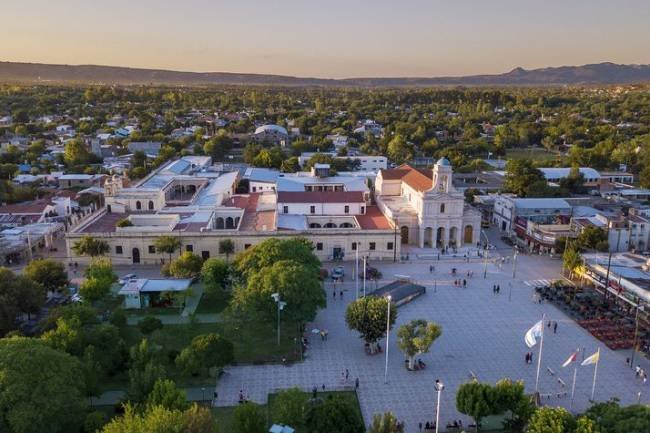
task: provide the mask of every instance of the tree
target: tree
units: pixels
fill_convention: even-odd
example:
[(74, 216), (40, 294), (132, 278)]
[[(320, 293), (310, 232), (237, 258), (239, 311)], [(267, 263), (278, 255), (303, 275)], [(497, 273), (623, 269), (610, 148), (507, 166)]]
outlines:
[(564, 267), (568, 270), (570, 274), (570, 278), (573, 278), (573, 275), (576, 270), (583, 265), (583, 260), (581, 255), (578, 249), (575, 246), (571, 245), (563, 252), (563, 261)]
[(184, 425), (183, 433), (219, 433), (212, 412), (209, 407), (200, 406), (197, 404), (193, 404), (183, 413)]
[(235, 248), (234, 242), (230, 239), (224, 239), (219, 241), (219, 254), (225, 254), (226, 256), (226, 261), (228, 261), (229, 255), (233, 253)]
[(92, 161), (92, 154), (88, 150), (85, 144), (79, 139), (72, 139), (67, 142), (64, 147), (64, 160), (66, 165), (70, 167), (78, 166), (82, 165), (87, 164)]
[(162, 406), (155, 406), (147, 408), (144, 412), (137, 411), (134, 406), (127, 404), (124, 409), (124, 415), (115, 417), (102, 429), (101, 433), (185, 433), (185, 428), (186, 420), (182, 412), (175, 410), (171, 410)]
[(211, 293), (215, 293), (226, 288), (228, 282), (229, 268), (228, 264), (223, 260), (216, 258), (210, 258), (204, 262), (201, 269), (201, 280), (203, 283), (207, 292)]
[(232, 140), (229, 136), (225, 130), (220, 130), (217, 134), (206, 142), (203, 147), (204, 154), (211, 156), (215, 162), (218, 161), (222, 161), (231, 149), (232, 147)]
[(138, 323), (138, 327), (143, 334), (148, 335), (159, 329), (163, 329), (163, 325), (161, 320), (153, 316), (146, 316)]
[(516, 160), (512, 159), (507, 161), (506, 166), (506, 174), (503, 187), (505, 191), (516, 193), (520, 197), (526, 197), (532, 191), (531, 186), (536, 188), (540, 186), (540, 181), (543, 186), (547, 185), (546, 179), (541, 171), (533, 166), (533, 161), (526, 159)]
[(584, 182), (585, 182), (584, 175), (580, 171), (578, 166), (573, 166), (570, 171), (567, 177), (560, 179), (559, 184), (561, 188), (565, 189), (574, 194), (582, 193), (585, 191)]
[(267, 433), (266, 417), (262, 409), (259, 405), (249, 402), (247, 402), (236, 407), (233, 413), (232, 425), (232, 433)]
[(62, 263), (49, 259), (35, 259), (28, 263), (23, 272), (23, 275), (40, 284), (48, 291), (57, 291), (66, 287), (68, 283), (68, 276), (64, 266)]
[(40, 340), (21, 337), (0, 339), (0, 431), (16, 433), (51, 433), (76, 431), (82, 425), (86, 403), (84, 395), (84, 384), (79, 375), (81, 365), (77, 359), (65, 353), (53, 349)]
[(280, 168), (283, 173), (295, 173), (301, 170), (298, 157), (293, 156), (283, 161)]
[(110, 248), (107, 242), (103, 240), (93, 238), (92, 236), (86, 235), (77, 241), (73, 244), (72, 250), (78, 255), (94, 257), (103, 255), (107, 253), (110, 249)]
[(409, 161), (413, 156), (413, 152), (412, 145), (408, 143), (402, 135), (396, 134), (387, 145), (387, 155), (393, 163), (400, 164)]
[(581, 231), (576, 240), (576, 244), (581, 249), (594, 249), (600, 251), (607, 251), (608, 247), (608, 239), (607, 232), (603, 228), (592, 226), (587, 226)]
[(164, 253), (169, 254), (169, 262), (171, 263), (172, 259), (172, 255), (176, 250), (180, 248), (181, 244), (180, 240), (176, 237), (172, 236), (160, 236), (155, 240), (154, 245), (156, 252), (160, 254)]
[(541, 407), (535, 412), (531, 418), (525, 433), (571, 433), (574, 431), (576, 424), (574, 417), (565, 409), (560, 407)]
[(308, 402), (308, 396), (298, 388), (293, 388), (279, 392), (274, 400), (272, 410), (272, 417), (273, 423), (278, 424), (288, 425), (299, 431), (304, 428), (304, 421), (305, 409)]
[(147, 405), (151, 407), (156, 406), (161, 406), (171, 410), (185, 410), (190, 407), (185, 391), (178, 389), (174, 381), (163, 379), (158, 379), (155, 383), (153, 389), (147, 398)]
[(401, 424), (398, 424), (397, 418), (395, 416), (392, 412), (386, 412), (382, 415), (376, 413), (373, 417), (373, 421), (368, 430), (368, 433), (403, 433), (404, 430)]
[(264, 267), (271, 266), (275, 263), (282, 260), (292, 260), (312, 268), (315, 273), (320, 273), (320, 262), (313, 252), (313, 246), (311, 242), (304, 238), (294, 238), (283, 240), (275, 238), (270, 238), (238, 254), (235, 259), (233, 265), (235, 271), (245, 279), (257, 272)]
[(16, 328), (16, 318), (19, 313), (25, 313), (30, 314), (39, 312), (46, 300), (46, 293), (43, 286), (22, 275), (17, 275), (7, 268), (0, 267), (0, 301), (0, 336)]
[(617, 401), (611, 400), (607, 402), (595, 404), (585, 412), (585, 416), (593, 421), (602, 433), (645, 433), (650, 431), (650, 407), (647, 405), (633, 405), (625, 407), (621, 407)]
[(130, 351), (131, 364), (128, 373), (129, 379), (129, 383), (127, 392), (129, 399), (135, 402), (144, 402), (153, 389), (156, 382), (160, 379), (165, 379), (165, 370), (160, 361), (160, 348), (151, 346), (147, 339), (142, 339), (139, 344), (132, 347)]
[(478, 426), (481, 420), (494, 412), (492, 389), (490, 385), (480, 383), (476, 380), (463, 384), (459, 387), (456, 396), (456, 406), (459, 412), (471, 416), (474, 420), (477, 427), (475, 431), (478, 431)]
[(414, 358), (419, 355), (428, 352), (431, 345), (442, 333), (441, 327), (437, 324), (433, 322), (428, 322), (425, 320), (414, 320), (401, 326), (397, 331), (398, 343), (399, 348), (409, 357), (409, 369), (413, 369)]
[(304, 431), (307, 433), (320, 433), (324, 432), (333, 433), (361, 433), (365, 432), (365, 426), (357, 408), (351, 399), (338, 395), (329, 394), (323, 402), (315, 401), (307, 407), (305, 418), (305, 427)]
[(234, 360), (234, 348), (232, 343), (217, 333), (200, 334), (193, 338), (189, 346), (185, 347), (180, 353), (176, 359), (176, 364), (188, 374), (198, 373), (200, 369), (220, 368), (230, 363)]
[(281, 260), (271, 266), (263, 267), (249, 278), (246, 284), (236, 286), (233, 293), (233, 305), (236, 310), (250, 314), (262, 320), (271, 321), (275, 320), (277, 316), (277, 306), (272, 296), (273, 293), (279, 293), (281, 300), (287, 303), (282, 313), (283, 319), (291, 323), (302, 324), (313, 320), (318, 310), (326, 306), (326, 296), (320, 282), (319, 277), (311, 268), (292, 260)]
[(79, 289), (79, 293), (84, 300), (92, 303), (101, 299), (105, 298), (110, 292), (111, 287), (111, 283), (106, 280), (95, 279), (93, 278), (85, 280), (81, 283)]
[[(364, 341), (372, 346), (380, 339), (384, 337), (386, 331), (388, 300), (382, 297), (371, 296), (358, 299), (348, 305), (346, 312), (346, 322), (349, 328), (357, 331), (361, 334), (360, 336)], [(390, 324), (391, 329), (395, 322), (397, 315), (396, 309), (391, 307)]]
[(204, 261), (199, 256), (188, 251), (186, 251), (177, 259), (172, 261), (169, 267), (169, 274), (177, 278), (194, 278), (200, 275), (201, 269)]
[[(583, 416), (578, 418), (575, 433), (599, 433), (599, 429), (595, 422), (588, 418)], [(650, 425), (645, 426), (650, 428)], [(631, 432), (631, 429), (626, 431)]]

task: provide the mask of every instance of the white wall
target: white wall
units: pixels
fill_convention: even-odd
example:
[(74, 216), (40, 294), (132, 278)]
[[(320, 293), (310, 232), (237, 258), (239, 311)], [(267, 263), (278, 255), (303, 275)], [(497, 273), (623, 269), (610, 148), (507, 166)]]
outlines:
[[(345, 210), (345, 206), (349, 206), (349, 215), (357, 215), (365, 213), (366, 203), (286, 203), (278, 202), (277, 208), (277, 212), (282, 214), (311, 215), (346, 215)], [(310, 207), (315, 206), (315, 212), (311, 213)], [(284, 206), (288, 206), (288, 212), (284, 211)]]

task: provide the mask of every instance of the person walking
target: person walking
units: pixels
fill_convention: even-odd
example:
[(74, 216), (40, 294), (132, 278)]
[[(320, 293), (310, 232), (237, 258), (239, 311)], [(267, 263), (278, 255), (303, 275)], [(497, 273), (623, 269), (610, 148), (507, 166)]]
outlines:
[(336, 299), (336, 291), (334, 288), (333, 293), (333, 299)]
[(343, 300), (343, 290), (340, 290), (340, 291), (339, 295), (341, 300)]
[(422, 422), (419, 422), (418, 426), (419, 428), (419, 432), (422, 432)]
[(553, 327), (553, 331), (555, 335), (557, 333), (557, 329), (558, 325), (557, 321), (555, 321)]
[(355, 390), (358, 390), (359, 386), (359, 380), (358, 376), (355, 380)]
[(465, 288), (467, 284), (467, 283), (466, 279), (463, 279), (463, 288)]
[(345, 372), (345, 380), (347, 383), (349, 376), (349, 371), (346, 367)]
[(532, 364), (533, 362), (533, 352), (529, 352), (529, 364)]

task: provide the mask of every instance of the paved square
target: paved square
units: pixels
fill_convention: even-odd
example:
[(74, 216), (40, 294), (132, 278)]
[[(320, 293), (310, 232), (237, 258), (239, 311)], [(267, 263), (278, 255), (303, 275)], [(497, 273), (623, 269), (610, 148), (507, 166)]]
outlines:
[[(359, 398), (366, 425), (374, 414), (390, 410), (406, 423), (406, 432), (418, 432), (417, 423), (435, 419), (435, 395), (433, 384), (437, 377), (447, 385), (441, 400), (441, 425), (452, 419), (462, 419), (465, 425), (471, 420), (455, 411), (455, 394), (459, 385), (468, 380), (471, 370), (482, 381), (493, 383), (500, 378), (524, 379), (528, 393), (534, 390), (537, 348), (532, 349), (535, 355), (535, 364), (525, 364), (524, 356), (528, 349), (523, 340), (525, 332), (546, 313), (547, 319), (559, 322), (557, 334), (546, 328), (540, 386), (541, 393), (570, 392), (573, 369), (560, 366), (576, 348), (584, 349), (587, 357), (600, 346), (601, 354), (595, 398), (599, 402), (617, 396), (623, 404), (635, 403), (641, 390), (641, 402), (650, 403), (646, 388), (624, 361), (630, 352), (609, 350), (552, 304), (537, 304), (532, 301), (533, 287), (538, 280), (551, 280), (559, 275), (561, 261), (544, 257), (521, 255), (518, 260), (516, 280), (512, 278), (512, 264), (488, 265), (487, 279), (483, 279), (483, 261), (476, 259), (467, 264), (463, 259), (415, 260), (408, 264), (370, 263), (381, 270), (387, 282), (395, 274), (408, 275), (427, 287), (427, 294), (398, 309), (397, 321), (390, 338), (388, 384), (384, 383), (384, 354), (369, 356), (365, 354), (363, 343), (358, 334), (347, 329), (344, 318), (346, 304), (355, 298), (354, 282), (346, 281), (344, 300), (332, 299), (331, 283), (327, 284), (328, 306), (307, 329), (322, 328), (329, 330), (329, 340), (323, 343), (318, 336), (310, 336), (311, 345), (305, 361), (291, 366), (269, 365), (230, 367), (217, 386), (219, 394), (218, 405), (228, 406), (237, 404), (239, 390), (243, 389), (253, 401), (264, 403), (269, 392), (296, 386), (307, 390), (325, 384), (328, 389), (341, 386), (341, 373), (347, 368), (350, 372), (350, 385), (357, 376), (360, 380)], [(424, 371), (410, 372), (404, 368), (404, 355), (397, 349), (395, 328), (408, 321), (421, 318), (436, 321), (442, 326), (442, 335), (433, 345), (430, 352), (420, 357), (428, 365)], [(574, 410), (581, 411), (588, 407), (593, 375), (593, 366), (578, 368)], [(470, 268), (474, 273), (466, 289), (454, 287), (450, 269), (455, 266), (463, 276)], [(546, 401), (552, 405), (569, 406), (569, 397), (555, 398)], [(492, 284), (501, 284), (501, 295), (492, 294)], [(347, 279), (352, 275), (353, 263), (346, 263)], [(638, 362), (648, 370), (650, 363), (644, 358)], [(567, 384), (564, 390), (557, 380), (558, 376)], [(430, 264), (435, 265), (435, 273), (429, 273)], [(547, 367), (555, 371), (555, 377), (548, 374)]]

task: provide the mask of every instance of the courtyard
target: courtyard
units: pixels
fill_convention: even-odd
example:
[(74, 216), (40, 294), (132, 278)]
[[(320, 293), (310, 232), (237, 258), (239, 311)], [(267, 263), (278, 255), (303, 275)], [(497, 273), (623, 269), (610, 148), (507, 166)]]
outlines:
[[(406, 423), (406, 432), (418, 432), (418, 423), (435, 420), (435, 402), (434, 380), (440, 379), (446, 386), (441, 399), (440, 420), (441, 426), (454, 419), (462, 419), (465, 426), (472, 420), (456, 411), (455, 394), (458, 386), (474, 376), (483, 381), (492, 383), (506, 377), (525, 380), (527, 392), (534, 392), (538, 345), (530, 350), (524, 343), (524, 333), (545, 314), (547, 320), (558, 322), (557, 333), (546, 327), (539, 389), (547, 405), (569, 407), (573, 366), (562, 368), (562, 364), (576, 348), (581, 350), (578, 361), (600, 349), (601, 353), (595, 396), (595, 401), (605, 401), (616, 396), (624, 405), (650, 402), (646, 388), (626, 363), (629, 351), (611, 351), (553, 305), (533, 302), (533, 286), (560, 278), (561, 260), (538, 256), (519, 255), (514, 279), (512, 260), (496, 265), (499, 256), (512, 257), (512, 250), (490, 236), (497, 249), (491, 251), (484, 279), (484, 260), (475, 256), (467, 263), (462, 252), (455, 257), (426, 253), (419, 250), (410, 250), (408, 263), (369, 262), (384, 274), (378, 285), (392, 281), (394, 275), (406, 275), (416, 282), (426, 286), (427, 292), (410, 303), (398, 308), (398, 318), (390, 336), (389, 351), (388, 383), (384, 383), (385, 354), (366, 355), (362, 341), (356, 333), (347, 329), (344, 317), (346, 306), (355, 298), (356, 286), (352, 279), (354, 262), (345, 262), (345, 282), (335, 284), (327, 280), (328, 305), (307, 328), (310, 344), (304, 362), (287, 365), (246, 365), (229, 367), (217, 383), (217, 406), (235, 406), (241, 389), (251, 401), (265, 404), (269, 393), (295, 386), (308, 390), (325, 385), (326, 390), (354, 389), (354, 379), (359, 378), (358, 397), (366, 425), (371, 421), (373, 414), (390, 410)], [(421, 356), (427, 367), (421, 371), (407, 371), (404, 365), (405, 356), (399, 351), (396, 341), (396, 328), (413, 319), (428, 319), (442, 325), (442, 336), (432, 344), (430, 352)], [(593, 365), (578, 368), (573, 411), (579, 412), (588, 408), (593, 376)], [(327, 341), (308, 332), (315, 328), (328, 330)], [(467, 288), (454, 287), (454, 278), (467, 278)], [(532, 349), (535, 359), (533, 364), (524, 363), (524, 354)], [(649, 360), (636, 358), (643, 368), (650, 369)], [(494, 284), (500, 284), (501, 292), (496, 296), (492, 290)], [(341, 377), (347, 368), (350, 374), (347, 383)], [(457, 268), (458, 276), (451, 276), (451, 268)], [(324, 267), (330, 268), (339, 264), (325, 263)], [(474, 272), (471, 278), (466, 277), (467, 270)], [(368, 282), (367, 291), (376, 284)], [(340, 290), (345, 292), (342, 300), (339, 294)]]

